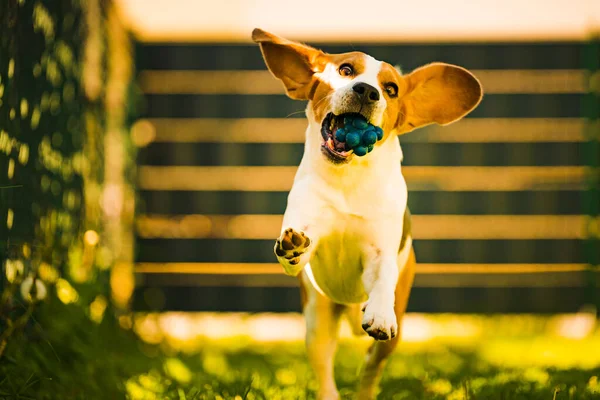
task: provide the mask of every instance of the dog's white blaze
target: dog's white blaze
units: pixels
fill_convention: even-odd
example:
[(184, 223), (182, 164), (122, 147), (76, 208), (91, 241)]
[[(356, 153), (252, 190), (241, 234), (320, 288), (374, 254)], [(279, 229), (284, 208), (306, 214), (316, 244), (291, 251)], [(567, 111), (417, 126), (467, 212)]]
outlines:
[(352, 94), (352, 87), (357, 83), (365, 83), (370, 85), (375, 88), (380, 93), (380, 98), (373, 110), (371, 115), (370, 122), (376, 125), (381, 125), (384, 113), (387, 103), (381, 89), (378, 77), (380, 71), (382, 67), (383, 63), (370, 56), (364, 55), (365, 65), (365, 70), (360, 74), (351, 79), (344, 77), (339, 74), (338, 66), (331, 63), (327, 64), (323, 72), (315, 73), (316, 76), (323, 82), (327, 83), (332, 89), (334, 93), (331, 97), (331, 101), (332, 111), (336, 114), (341, 114), (346, 110), (349, 94)]
[(361, 74), (355, 77), (354, 81), (366, 83), (374, 87), (378, 90), (380, 95), (380, 99), (384, 104), (384, 109), (386, 103), (379, 83), (378, 76), (381, 69), (383, 63), (370, 56), (366, 56), (366, 66), (365, 71)]
[(378, 90), (380, 97), (371, 117), (371, 122), (377, 125), (381, 125), (384, 112), (387, 106), (387, 102), (382, 92), (379, 81), (378, 76), (381, 70), (383, 63), (370, 56), (366, 55), (366, 67), (363, 73), (355, 77), (353, 83), (363, 82), (372, 86)]

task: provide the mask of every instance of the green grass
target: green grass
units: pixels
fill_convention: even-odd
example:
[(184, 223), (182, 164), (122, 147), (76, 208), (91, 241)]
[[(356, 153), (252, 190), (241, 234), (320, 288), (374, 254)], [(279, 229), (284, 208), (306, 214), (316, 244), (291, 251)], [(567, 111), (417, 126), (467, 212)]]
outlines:
[[(437, 344), (430, 348), (405, 346), (396, 353), (386, 368), (381, 387), (380, 399), (590, 399), (600, 399), (600, 386), (593, 377), (600, 375), (600, 368), (561, 368), (546, 366), (499, 367), (492, 362), (478, 349)], [(302, 343), (257, 345), (251, 346), (230, 346), (217, 342), (210, 345), (200, 353), (180, 358), (186, 366), (186, 370), (193, 371), (196, 375), (191, 381), (191, 385), (205, 392), (206, 398), (223, 398), (288, 399), (314, 399), (315, 383), (307, 364)], [(363, 348), (352, 342), (342, 344), (336, 360), (336, 378), (343, 399), (352, 399), (363, 354)], [(529, 344), (522, 341), (513, 345), (509, 343), (494, 343), (507, 351), (521, 351)], [(156, 370), (154, 377), (158, 378), (160, 374)]]
[[(315, 395), (315, 380), (308, 366), (302, 342), (257, 342), (247, 337), (212, 340), (196, 338), (193, 350), (183, 352), (162, 344), (148, 344), (138, 339), (131, 330), (122, 330), (112, 318), (107, 318), (99, 325), (91, 322), (80, 306), (45, 305), (44, 319), (32, 324), (25, 334), (11, 342), (5, 358), (0, 359), (0, 399), (7, 399), (250, 399), (313, 399)], [(381, 385), (380, 399), (600, 399), (600, 336), (598, 332), (583, 340), (569, 340), (546, 334), (516, 334), (500, 329), (512, 319), (484, 318), (481, 326), (491, 330), (475, 340), (468, 339), (452, 340), (437, 339), (424, 342), (402, 344), (387, 365)], [(343, 399), (352, 399), (361, 362), (368, 340), (347, 340), (342, 341), (336, 359), (336, 377)]]

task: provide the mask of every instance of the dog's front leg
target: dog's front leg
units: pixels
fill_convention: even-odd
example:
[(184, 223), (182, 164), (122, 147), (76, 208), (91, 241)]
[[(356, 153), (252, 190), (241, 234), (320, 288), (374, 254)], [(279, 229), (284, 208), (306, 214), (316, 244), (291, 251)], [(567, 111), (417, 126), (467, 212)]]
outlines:
[(397, 263), (397, 255), (393, 254), (385, 254), (379, 249), (375, 249), (366, 256), (365, 268), (362, 279), (365, 290), (368, 295), (368, 299), (364, 307), (364, 313), (362, 321), (362, 327), (368, 334), (377, 340), (389, 340), (394, 338), (398, 333), (398, 325), (394, 309), (395, 297), (395, 289), (399, 275), (399, 271)]
[(314, 195), (310, 195), (310, 186), (301, 182), (292, 189), (289, 197), (288, 204), (284, 217), (280, 237), (275, 241), (274, 251), (279, 262), (283, 267), (286, 274), (292, 276), (297, 276), (311, 259), (320, 238), (330, 225), (331, 216), (325, 211), (326, 205)]
[(377, 385), (387, 358), (394, 350), (400, 340), (402, 319), (405, 312), (414, 276), (416, 262), (414, 253), (412, 249), (412, 239), (409, 237), (397, 258), (397, 263), (400, 268), (400, 275), (395, 290), (394, 309), (398, 326), (396, 337), (390, 340), (382, 341), (378, 340), (373, 342), (368, 352), (362, 369), (357, 400), (371, 400), (376, 397)]

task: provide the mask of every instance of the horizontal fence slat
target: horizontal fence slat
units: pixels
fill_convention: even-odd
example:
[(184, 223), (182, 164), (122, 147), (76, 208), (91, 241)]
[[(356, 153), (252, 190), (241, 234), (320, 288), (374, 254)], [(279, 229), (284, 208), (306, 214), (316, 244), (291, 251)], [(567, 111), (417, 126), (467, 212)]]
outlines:
[[(219, 95), (161, 94), (147, 94), (145, 98), (146, 108), (144, 116), (156, 118), (261, 118), (305, 118), (306, 102), (289, 99), (283, 95), (243, 95), (223, 94)], [(583, 117), (581, 106), (584, 94), (490, 94), (485, 96), (476, 109), (471, 112), (467, 118), (578, 118)]]
[[(231, 71), (224, 70), (210, 71), (184, 70), (142, 70), (138, 76), (141, 89), (147, 94), (252, 94), (256, 95), (269, 94), (285, 94), (283, 85), (266, 70), (262, 71), (251, 70)], [(557, 93), (583, 93), (587, 92), (586, 79), (586, 72), (582, 70), (472, 70), (471, 72), (478, 77), (486, 94), (526, 93), (544, 94)]]
[[(458, 264), (450, 270), (434, 273), (423, 272), (423, 266), (418, 264), (413, 287), (435, 287), (439, 288), (456, 287), (552, 287), (585, 287), (588, 283), (588, 275), (583, 265), (559, 265), (563, 268), (547, 269), (545, 265), (531, 265), (533, 272), (527, 266), (520, 268), (516, 264), (509, 267), (515, 271), (505, 273), (499, 272), (487, 265), (481, 265), (491, 272), (482, 271), (474, 273), (461, 270), (462, 264)], [(162, 285), (167, 286), (192, 286), (204, 287), (208, 286), (237, 287), (298, 287), (298, 279), (284, 274), (281, 266), (277, 264), (272, 273), (252, 273), (252, 270), (237, 274), (231, 273), (228, 269), (223, 269), (222, 273), (204, 273), (167, 268), (163, 271), (152, 269), (142, 264), (136, 269), (136, 278), (139, 284), (146, 286)], [(452, 269), (459, 270), (455, 273)]]
[[(199, 262), (191, 263), (172, 263), (168, 262), (164, 263), (145, 262), (135, 264), (135, 272), (143, 274), (192, 274), (215, 275), (275, 275), (284, 273), (281, 265), (275, 262), (271, 263), (203, 263)], [(455, 264), (429, 264), (417, 263), (416, 274), (481, 274), (485, 275), (504, 274), (537, 274), (571, 272), (579, 272), (587, 270), (588, 266), (584, 264)]]
[[(456, 214), (465, 215), (498, 214), (533, 215), (578, 215), (583, 213), (583, 200), (581, 192), (575, 190), (553, 191), (462, 191), (452, 192), (411, 190), (408, 196), (408, 205), (413, 215), (423, 214), (438, 215)], [(175, 212), (182, 214), (221, 214), (225, 215), (248, 214), (284, 214), (287, 202), (288, 192), (215, 191), (140, 191), (138, 207), (141, 213), (150, 214), (167, 214)]]
[[(421, 189), (456, 191), (505, 191), (579, 189), (583, 187), (585, 180), (592, 171), (584, 167), (412, 167), (408, 166), (402, 169), (410, 190)], [(195, 190), (278, 191), (290, 191), (297, 168), (292, 166), (244, 167), (218, 166), (203, 167), (193, 166), (140, 166), (139, 171), (139, 188), (143, 190)]]
[[(412, 237), (418, 239), (585, 239), (588, 220), (587, 216), (555, 216), (549, 215), (527, 216), (496, 215), (474, 216), (450, 215), (412, 215)], [(174, 239), (189, 238), (248, 239), (274, 239), (280, 235), (283, 219), (283, 215), (139, 215), (136, 222), (137, 234), (142, 238), (161, 238)], [(600, 225), (600, 218), (595, 222)]]
[[(579, 311), (585, 302), (585, 291), (578, 287), (412, 287), (407, 312), (464, 313), (571, 313)], [(293, 287), (210, 287), (180, 286), (145, 287), (141, 286), (136, 288), (133, 298), (133, 308), (139, 311), (150, 310), (194, 311), (274, 312), (301, 312), (300, 289)], [(148, 304), (149, 299), (153, 300)]]
[[(425, 142), (430, 143), (501, 143), (576, 142), (586, 141), (583, 132), (586, 120), (575, 118), (467, 118), (447, 126), (430, 125), (400, 137), (401, 143)], [(201, 143), (205, 142), (218, 143), (304, 143), (307, 120), (295, 118), (240, 118), (236, 119), (192, 118), (148, 118), (152, 130), (149, 134), (153, 141), (159, 143)]]
[[(402, 148), (404, 156), (402, 166), (525, 166), (570, 166), (585, 165), (584, 155), (585, 151), (585, 143), (428, 143), (403, 143)], [(304, 153), (304, 144), (220, 143), (153, 143), (138, 152), (138, 165), (165, 166), (282, 166), (298, 166)], [(374, 158), (378, 155), (376, 146), (373, 153)]]
[[(437, 240), (422, 239), (413, 241), (418, 263), (464, 263), (468, 264), (491, 263), (577, 263), (584, 263), (583, 241), (575, 239), (562, 239), (558, 240), (548, 239), (516, 240), (503, 239)], [(275, 238), (268, 240), (230, 239), (165, 239), (161, 238), (149, 239), (139, 238), (137, 242), (137, 262), (192, 262), (267, 263), (274, 262), (273, 246)]]
[[(340, 44), (310, 44), (332, 53), (362, 51), (377, 59), (401, 66), (403, 70), (408, 71), (428, 63), (439, 61), (460, 65), (472, 69), (585, 69), (583, 54), (585, 44), (580, 42), (530, 43), (492, 43), (488, 44), (472, 43), (439, 44), (411, 43), (368, 44), (364, 43)], [(257, 45), (244, 44), (227, 44), (139, 43), (136, 50), (137, 64), (145, 69), (160, 70), (264, 70), (264, 62)]]

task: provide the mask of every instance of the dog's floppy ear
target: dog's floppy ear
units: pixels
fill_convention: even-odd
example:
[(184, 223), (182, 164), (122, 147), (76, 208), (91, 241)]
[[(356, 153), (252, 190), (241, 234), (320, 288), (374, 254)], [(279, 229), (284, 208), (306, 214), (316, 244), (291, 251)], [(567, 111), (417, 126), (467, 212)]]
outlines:
[(464, 68), (444, 63), (433, 63), (428, 65), (421, 67), (404, 77), (407, 84), (407, 89), (401, 100), (401, 114), (397, 129), (398, 133), (405, 133), (432, 123), (446, 125), (456, 121), (465, 116), (477, 106), (481, 100), (483, 93), (481, 85), (477, 78)]
[(326, 59), (325, 54), (321, 51), (305, 45), (285, 39), (257, 28), (252, 31), (252, 40), (260, 45), (261, 51), (266, 64), (271, 73), (283, 83), (287, 95), (291, 98), (301, 100), (309, 100), (312, 96), (311, 92), (315, 84), (317, 79), (314, 75), (315, 72), (322, 72), (326, 65)]

